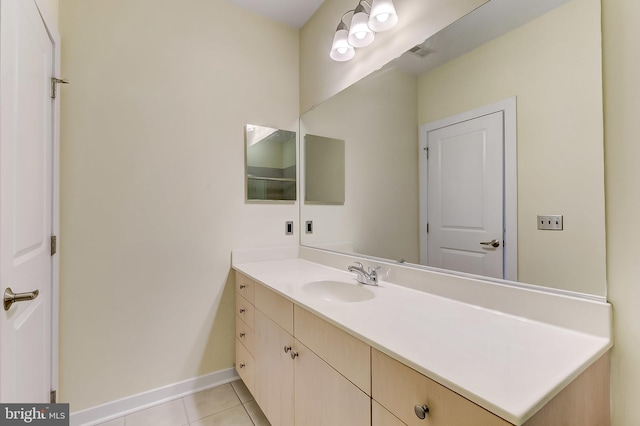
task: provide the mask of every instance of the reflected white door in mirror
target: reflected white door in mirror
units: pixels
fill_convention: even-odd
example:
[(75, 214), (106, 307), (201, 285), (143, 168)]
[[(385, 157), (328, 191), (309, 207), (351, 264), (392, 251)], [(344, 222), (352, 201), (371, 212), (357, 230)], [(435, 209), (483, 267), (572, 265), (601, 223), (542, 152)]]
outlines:
[(515, 185), (512, 193), (508, 193), (505, 181), (505, 173), (509, 170), (515, 182), (516, 172), (515, 97), (508, 100), (463, 113), (421, 126), (420, 133), (420, 260), (423, 265), (503, 279), (517, 280), (517, 250), (508, 248), (516, 247), (517, 219)]

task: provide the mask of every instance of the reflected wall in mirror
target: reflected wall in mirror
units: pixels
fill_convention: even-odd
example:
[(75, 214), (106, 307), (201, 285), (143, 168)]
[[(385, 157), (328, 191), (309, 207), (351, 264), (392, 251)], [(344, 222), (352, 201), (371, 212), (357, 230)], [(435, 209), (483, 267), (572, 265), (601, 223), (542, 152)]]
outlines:
[(246, 157), (245, 165), (246, 173), (246, 200), (258, 202), (274, 201), (279, 202), (292, 202), (296, 200), (296, 132), (248, 124), (245, 127)]
[(304, 199), (307, 204), (343, 205), (345, 201), (345, 154), (344, 140), (306, 134), (304, 138), (304, 170), (305, 174)]
[[(428, 54), (422, 58), (409, 53), (301, 116), (301, 134), (318, 134), (345, 139), (346, 199), (344, 206), (301, 206), (301, 221), (314, 220), (314, 234), (301, 236), (301, 244), (420, 264), (419, 234), (418, 143), (420, 126), (512, 97), (517, 98), (517, 225), (518, 281), (597, 296), (605, 296), (605, 257), (602, 92), (600, 22), (600, 4), (598, 0), (529, 0), (518, 2), (493, 0), (423, 43), (420, 49)], [(563, 214), (564, 231), (542, 231), (537, 229), (536, 215)], [(496, 34), (492, 18), (511, 25), (504, 34)], [(546, 6), (525, 20), (523, 11)], [(478, 47), (472, 43), (484, 37), (489, 38)]]

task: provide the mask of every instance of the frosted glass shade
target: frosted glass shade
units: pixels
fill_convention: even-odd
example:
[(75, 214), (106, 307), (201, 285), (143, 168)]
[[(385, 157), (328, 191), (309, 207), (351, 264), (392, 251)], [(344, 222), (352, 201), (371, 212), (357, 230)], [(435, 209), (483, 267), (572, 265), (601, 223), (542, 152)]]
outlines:
[(352, 59), (355, 55), (355, 48), (348, 43), (348, 32), (343, 26), (339, 26), (334, 36), (334, 37), (330, 53), (330, 57), (335, 61), (343, 62)]
[(375, 36), (373, 31), (368, 27), (369, 17), (362, 6), (358, 6), (352, 19), (349, 32), (348, 41), (351, 46), (358, 48), (365, 47), (371, 44), (374, 40)]
[(368, 25), (370, 29), (376, 32), (380, 32), (388, 30), (394, 27), (398, 21), (398, 17), (392, 0), (373, 0), (371, 7), (371, 11)]

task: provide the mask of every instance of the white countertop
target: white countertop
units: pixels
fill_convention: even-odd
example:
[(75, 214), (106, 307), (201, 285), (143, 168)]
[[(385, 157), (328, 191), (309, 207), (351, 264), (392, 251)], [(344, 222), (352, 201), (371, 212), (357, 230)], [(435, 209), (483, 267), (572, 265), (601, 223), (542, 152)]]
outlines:
[(346, 331), (515, 425), (521, 425), (612, 346), (610, 338), (589, 334), (488, 309), (382, 281), (376, 286), (365, 286), (376, 295), (372, 299), (360, 302), (329, 302), (313, 296), (302, 290), (305, 283), (322, 280), (338, 280), (356, 283), (354, 274), (298, 258), (235, 264), (234, 268)]

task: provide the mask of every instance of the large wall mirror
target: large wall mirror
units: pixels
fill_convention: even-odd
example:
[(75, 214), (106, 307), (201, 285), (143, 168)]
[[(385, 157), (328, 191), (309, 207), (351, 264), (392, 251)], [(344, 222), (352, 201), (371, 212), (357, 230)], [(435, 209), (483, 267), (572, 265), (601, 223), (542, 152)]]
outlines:
[[(606, 297), (605, 272), (604, 187), (600, 7), (599, 0), (491, 0), (483, 6), (379, 70), (302, 115), (300, 121), (301, 138), (308, 134), (344, 140), (345, 198), (342, 205), (301, 204), (301, 222), (314, 221), (314, 233), (300, 233), (303, 245), (421, 265), (421, 243), (420, 190), (420, 130), (425, 125), (508, 99), (516, 99), (516, 174), (503, 185), (516, 187), (517, 197), (515, 220), (517, 264), (514, 281), (599, 297)], [(538, 230), (537, 215), (563, 215), (562, 231)]]

